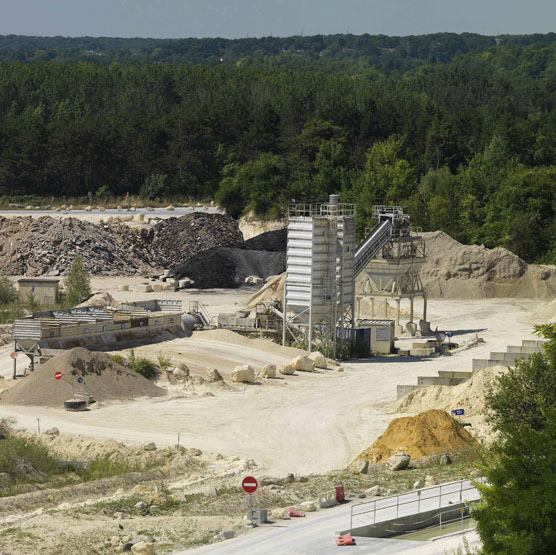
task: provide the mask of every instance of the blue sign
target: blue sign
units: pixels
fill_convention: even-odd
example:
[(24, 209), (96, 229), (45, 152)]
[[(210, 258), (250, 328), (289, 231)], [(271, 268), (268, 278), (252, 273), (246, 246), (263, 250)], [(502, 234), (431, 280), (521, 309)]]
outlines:
[(448, 337), (452, 337), (453, 333), (451, 332), (447, 332), (444, 334)]
[(464, 415), (464, 409), (454, 409), (456, 410), (452, 410), (451, 413), (452, 416), (455, 415), (459, 416)]
[(80, 376), (77, 380), (77, 382), (81, 384), (82, 382), (83, 384), (83, 378), (81, 377)]

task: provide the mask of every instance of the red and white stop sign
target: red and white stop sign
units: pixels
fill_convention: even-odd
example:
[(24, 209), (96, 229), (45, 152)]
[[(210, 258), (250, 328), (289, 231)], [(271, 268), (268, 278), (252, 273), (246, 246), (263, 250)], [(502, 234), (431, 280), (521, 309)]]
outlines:
[(254, 477), (248, 476), (243, 479), (242, 483), (242, 487), (245, 492), (249, 494), (252, 494), (257, 490), (258, 486), (258, 482), (257, 481)]
[(56, 380), (60, 380), (61, 379), (63, 375), (62, 372), (58, 371), (54, 373), (54, 377)]

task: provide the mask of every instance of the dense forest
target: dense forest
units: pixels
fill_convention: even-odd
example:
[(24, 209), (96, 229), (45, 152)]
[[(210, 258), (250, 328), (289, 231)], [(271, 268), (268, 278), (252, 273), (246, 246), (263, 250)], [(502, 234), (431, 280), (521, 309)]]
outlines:
[[(373, 203), (402, 204), (409, 209), (414, 223), (426, 229), (441, 229), (462, 241), (506, 246), (529, 261), (556, 263), (556, 35), (505, 37), (442, 34), (418, 37), (350, 36), (272, 38), (229, 41), (222, 39), (189, 39), (185, 40), (0, 37), (0, 164), (0, 195), (84, 196), (88, 193), (122, 195), (128, 192), (150, 197), (181, 195), (196, 198), (216, 198), (234, 216), (251, 209), (261, 216), (278, 217), (291, 199), (316, 200), (339, 190), (343, 201), (358, 203), (360, 233), (370, 222), (370, 208)], [(98, 59), (85, 61), (84, 52)]]

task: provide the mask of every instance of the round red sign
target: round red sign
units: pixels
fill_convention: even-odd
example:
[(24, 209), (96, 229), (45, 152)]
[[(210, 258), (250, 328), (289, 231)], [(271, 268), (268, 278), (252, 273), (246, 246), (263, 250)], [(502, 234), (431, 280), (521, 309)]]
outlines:
[(54, 373), (54, 376), (56, 380), (60, 380), (61, 379), (63, 375), (62, 372), (58, 371)]
[(242, 487), (245, 492), (251, 494), (255, 492), (257, 490), (258, 484), (257, 480), (253, 477), (249, 476), (243, 479), (242, 483)]
[(10, 357), (13, 359), (16, 359), (18, 355), (18, 353), (14, 351), (10, 353)]

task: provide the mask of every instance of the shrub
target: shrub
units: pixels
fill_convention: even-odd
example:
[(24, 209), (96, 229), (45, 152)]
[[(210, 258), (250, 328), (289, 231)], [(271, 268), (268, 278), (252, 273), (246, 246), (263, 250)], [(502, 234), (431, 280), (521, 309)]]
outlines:
[(144, 358), (136, 358), (130, 366), (130, 368), (143, 376), (148, 379), (151, 379), (156, 376), (157, 370), (155, 364), (149, 360)]
[(126, 364), (126, 359), (121, 355), (110, 355), (111, 360), (116, 363), (125, 366)]
[(161, 369), (166, 369), (170, 367), (171, 365), (171, 359), (163, 354), (162, 352), (159, 352), (157, 359), (158, 360), (158, 364)]

